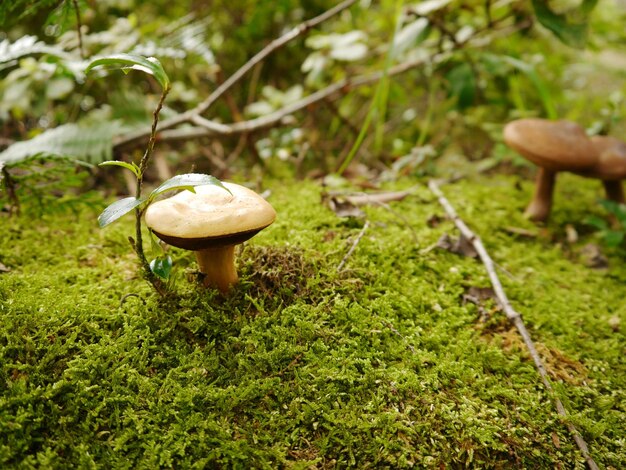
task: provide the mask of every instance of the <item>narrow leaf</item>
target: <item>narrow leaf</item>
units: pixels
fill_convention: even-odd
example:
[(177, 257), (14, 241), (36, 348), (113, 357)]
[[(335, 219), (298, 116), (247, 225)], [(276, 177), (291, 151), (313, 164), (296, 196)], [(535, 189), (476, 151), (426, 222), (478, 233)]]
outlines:
[(128, 197), (117, 201), (108, 206), (100, 215), (98, 218), (99, 225), (102, 228), (110, 224), (134, 209), (144, 202), (144, 200), (133, 197)]
[(139, 55), (118, 53), (96, 59), (89, 64), (85, 70), (85, 73), (88, 73), (96, 67), (103, 66), (113, 69), (120, 69), (126, 73), (129, 69), (140, 70), (155, 77), (164, 90), (169, 90), (170, 86), (170, 81), (161, 64), (156, 58), (152, 57), (147, 58)]
[(507, 56), (501, 56), (502, 60), (518, 70), (526, 76), (531, 82), (535, 88), (542, 103), (547, 116), (551, 119), (557, 119), (558, 115), (550, 93), (545, 83), (536, 71), (533, 65), (527, 63), (513, 57)]
[(139, 177), (139, 170), (136, 165), (129, 163), (121, 161), (111, 160), (103, 162), (98, 165), (101, 166), (117, 166), (125, 168), (129, 170), (138, 177)]
[[(539, 22), (548, 29), (564, 43), (573, 47), (581, 47), (585, 45), (588, 22), (583, 21), (578, 23), (570, 22), (565, 14), (558, 14), (553, 11), (545, 0), (532, 0), (533, 9)], [(586, 16), (593, 10), (597, 3), (597, 0), (584, 0), (577, 9), (581, 16)]]
[(224, 186), (220, 180), (210, 175), (193, 173), (188, 174), (178, 175), (167, 180), (155, 189), (152, 192), (149, 197), (150, 200), (163, 193), (169, 191), (182, 189), (193, 190), (194, 187), (204, 185), (213, 185), (218, 186), (230, 193), (230, 191)]

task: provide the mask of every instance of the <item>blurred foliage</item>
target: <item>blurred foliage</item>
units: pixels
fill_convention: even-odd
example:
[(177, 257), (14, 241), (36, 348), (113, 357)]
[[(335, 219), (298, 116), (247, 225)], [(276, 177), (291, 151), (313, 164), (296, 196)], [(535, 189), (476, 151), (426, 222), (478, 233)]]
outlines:
[(612, 218), (612, 222), (607, 222), (607, 220), (597, 215), (590, 216), (586, 218), (586, 222), (597, 230), (600, 238), (605, 245), (612, 248), (619, 248), (624, 249), (624, 243), (626, 239), (626, 205), (609, 200), (601, 200), (600, 204)]
[[(281, 126), (244, 135), (173, 143), (174, 155), (163, 141), (157, 150), (168, 152), (170, 165), (225, 175), (237, 171), (275, 171), (281, 162), (300, 175), (318, 176), (336, 170), (346, 159), (366, 120), (375, 123), (376, 130), (365, 133), (353, 163), (361, 162), (387, 176), (457, 171), (468, 162), (480, 161), (480, 167), (509, 171), (520, 163), (501, 143), (501, 126), (510, 119), (526, 116), (574, 119), (594, 133), (624, 134), (623, 108), (626, 32), (622, 26), (626, 17), (624, 0), (539, 2), (431, 0), (426, 2), (362, 1), (271, 55), (225, 95), (205, 118), (228, 123), (266, 115), (342, 79), (367, 76), (384, 70), (388, 55), (390, 69), (414, 60), (418, 65), (403, 73), (390, 76), (374, 105), (377, 82), (348, 88), (332, 100), (322, 100), (281, 121)], [(208, 9), (202, 1), (148, 2), (140, 0), (113, 0), (105, 2), (79, 1), (85, 57), (127, 53), (158, 57), (173, 82), (163, 118), (192, 108), (274, 38), (336, 4), (330, 0), (258, 2), (250, 0), (214, 1)], [(83, 75), (85, 63), (78, 50), (77, 20), (72, 1), (20, 1), (0, 6), (5, 27), (0, 35), (0, 148), (38, 136), (58, 126), (116, 123), (121, 134), (150, 125), (150, 113), (158, 98), (158, 86), (152, 79), (130, 80), (121, 75), (99, 80)], [(115, 158), (132, 159), (132, 149), (116, 153)]]

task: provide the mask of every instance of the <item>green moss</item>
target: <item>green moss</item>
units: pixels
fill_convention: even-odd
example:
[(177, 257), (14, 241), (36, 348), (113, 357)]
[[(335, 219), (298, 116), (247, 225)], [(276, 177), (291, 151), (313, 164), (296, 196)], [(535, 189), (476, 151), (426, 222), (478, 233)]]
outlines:
[[(140, 277), (126, 238), (132, 231), (132, 217), (101, 231), (96, 226), (97, 209), (82, 208), (77, 215), (44, 216), (40, 219), (2, 217), (0, 227), (0, 261), (12, 270), (0, 276), (0, 467), (88, 468), (225, 467), (241, 468), (376, 467), (439, 466), (521, 467), (584, 466), (563, 422), (559, 419), (517, 334), (489, 300), (481, 307), (462, 301), (466, 289), (490, 285), (480, 262), (431, 248), (443, 233), (456, 234), (450, 221), (429, 227), (428, 219), (443, 212), (426, 188), (388, 209), (367, 208), (370, 226), (340, 273), (336, 269), (361, 229), (361, 224), (341, 220), (320, 203), (320, 187), (310, 182), (272, 184), (272, 202), (279, 214), (276, 223), (253, 239), (239, 256), (241, 283), (227, 298), (195, 286), (193, 254), (172, 248), (176, 271), (171, 299), (160, 300)], [(479, 235), (501, 269), (500, 274), (512, 303), (522, 314), (553, 378), (557, 391), (601, 467), (625, 468), (625, 339), (614, 318), (625, 322), (623, 261), (611, 253), (608, 271), (585, 267), (577, 253), (584, 244), (596, 241), (582, 221), (586, 215), (600, 212), (594, 201), (600, 193), (596, 183), (568, 176), (559, 185), (553, 218), (545, 228), (537, 228), (521, 217), (532, 185), (510, 178), (495, 177), (443, 187), (458, 212)], [(581, 236), (573, 246), (566, 242), (565, 225), (572, 224)], [(518, 227), (538, 234), (526, 239), (505, 228)]]

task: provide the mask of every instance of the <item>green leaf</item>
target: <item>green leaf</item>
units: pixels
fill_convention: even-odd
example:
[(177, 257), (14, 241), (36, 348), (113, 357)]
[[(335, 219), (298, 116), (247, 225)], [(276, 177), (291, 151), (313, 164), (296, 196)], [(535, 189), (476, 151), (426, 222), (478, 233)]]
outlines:
[(612, 230), (608, 230), (602, 234), (605, 242), (607, 246), (612, 247), (616, 247), (620, 245), (624, 239), (625, 233), (622, 231)]
[[(573, 47), (581, 47), (585, 45), (588, 24), (586, 21), (574, 22), (570, 22), (566, 14), (559, 14), (551, 10), (546, 0), (532, 0), (532, 4), (537, 18), (542, 25), (548, 29), (564, 43)], [(578, 8), (570, 10), (571, 13), (584, 17), (590, 13), (596, 6), (598, 0), (584, 0)]]
[(462, 63), (450, 70), (446, 76), (450, 89), (450, 94), (457, 98), (457, 105), (459, 109), (464, 109), (472, 105), (475, 101), (476, 89), (476, 82), (474, 74), (470, 65), (466, 63)]
[(158, 257), (152, 260), (149, 265), (152, 272), (159, 277), (163, 279), (168, 279), (170, 275), (172, 268), (172, 260), (170, 256), (166, 256), (162, 257)]
[(167, 180), (151, 192), (149, 199), (151, 201), (157, 196), (168, 191), (184, 189), (194, 192), (194, 187), (204, 185), (213, 185), (218, 186), (230, 193), (230, 191), (224, 186), (220, 180), (210, 175), (193, 173), (188, 174), (178, 175)]
[(15, 143), (0, 153), (0, 161), (5, 162), (7, 166), (17, 164), (37, 155), (67, 157), (93, 164), (99, 163), (112, 157), (113, 137), (120, 129), (120, 124), (113, 122), (88, 125), (66, 124), (46, 131), (29, 140)]
[(101, 228), (105, 227), (134, 209), (144, 202), (144, 200), (133, 197), (128, 197), (117, 201), (108, 206), (98, 217), (98, 221)]
[(117, 166), (122, 167), (131, 171), (137, 177), (139, 177), (139, 168), (133, 163), (129, 163), (122, 161), (112, 160), (111, 160), (103, 162), (98, 165), (101, 166)]
[(606, 220), (598, 216), (594, 215), (591, 215), (586, 217), (584, 221), (585, 223), (594, 227), (600, 230), (605, 230), (608, 228), (608, 224)]
[(120, 69), (125, 72), (131, 69), (140, 70), (154, 76), (164, 90), (169, 90), (170, 86), (170, 81), (161, 64), (155, 57), (146, 57), (137, 55), (120, 53), (99, 58), (92, 61), (85, 70), (85, 73), (88, 73), (96, 67), (103, 66), (113, 69)]
[(524, 74), (531, 82), (535, 88), (542, 103), (547, 116), (551, 119), (557, 119), (558, 115), (549, 90), (544, 82), (537, 73), (533, 65), (527, 63), (513, 57), (507, 56), (501, 56), (499, 57), (503, 62), (508, 64)]

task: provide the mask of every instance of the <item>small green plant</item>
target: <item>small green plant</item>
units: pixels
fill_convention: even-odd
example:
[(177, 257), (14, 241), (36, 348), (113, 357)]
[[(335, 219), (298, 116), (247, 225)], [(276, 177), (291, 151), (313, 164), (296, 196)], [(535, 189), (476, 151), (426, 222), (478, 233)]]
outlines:
[[(217, 178), (210, 175), (192, 173), (174, 176), (161, 184), (147, 196), (142, 196), (142, 189), (144, 176), (154, 149), (159, 115), (166, 97), (171, 87), (170, 81), (161, 64), (156, 58), (125, 54), (117, 54), (93, 60), (86, 69), (86, 73), (101, 66), (111, 69), (120, 69), (126, 73), (132, 69), (142, 71), (154, 77), (161, 87), (162, 93), (159, 101), (153, 113), (151, 132), (146, 149), (139, 163), (111, 160), (103, 162), (99, 166), (119, 166), (132, 172), (136, 179), (136, 186), (135, 195), (118, 200), (105, 208), (98, 218), (100, 227), (105, 227), (134, 209), (136, 223), (135, 238), (129, 237), (130, 244), (138, 257), (144, 276), (152, 285), (159, 294), (164, 295), (166, 291), (164, 281), (168, 279), (172, 265), (172, 260), (161, 251), (159, 255), (149, 263), (143, 250), (142, 229), (142, 217), (148, 206), (159, 196), (169, 191), (182, 190), (189, 190), (194, 192), (194, 187), (201, 185), (217, 185), (228, 191)], [(160, 249), (160, 245), (153, 240), (153, 247)]]
[(587, 224), (591, 225), (597, 229), (602, 240), (608, 247), (616, 247), (623, 246), (626, 235), (626, 205), (610, 200), (603, 200), (599, 202), (603, 207), (612, 217), (614, 222), (608, 221), (604, 218), (597, 216), (591, 216), (586, 219)]

